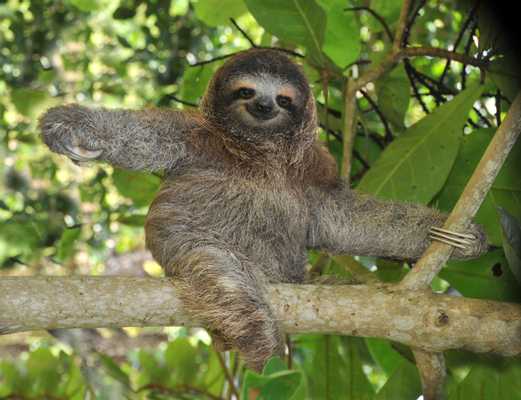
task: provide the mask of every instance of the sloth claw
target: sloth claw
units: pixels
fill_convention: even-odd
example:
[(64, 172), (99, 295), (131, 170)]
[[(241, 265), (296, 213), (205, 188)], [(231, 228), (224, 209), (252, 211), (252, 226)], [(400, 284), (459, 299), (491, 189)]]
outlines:
[(468, 249), (474, 247), (478, 239), (475, 235), (466, 233), (460, 233), (437, 227), (431, 227), (429, 230), (429, 238), (433, 240), (447, 244), (460, 249)]

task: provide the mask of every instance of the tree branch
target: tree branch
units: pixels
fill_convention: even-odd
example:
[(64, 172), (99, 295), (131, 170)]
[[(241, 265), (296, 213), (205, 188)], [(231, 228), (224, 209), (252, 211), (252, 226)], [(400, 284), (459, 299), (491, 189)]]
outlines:
[[(426, 351), (439, 352), (450, 349), (464, 349), (476, 352), (493, 352), (508, 356), (521, 354), (521, 305), (435, 294), (427, 290), (405, 291), (388, 286), (350, 285), (298, 285), (278, 284), (269, 287), (266, 298), (270, 300), (275, 315), (287, 333), (313, 332), (342, 334), (367, 337), (382, 337)], [(0, 280), (0, 332), (7, 333), (41, 329), (146, 326), (199, 325), (195, 316), (186, 317), (177, 294), (175, 281), (165, 278), (161, 279), (128, 277), (5, 277)]]
[[(521, 92), (513, 102), (506, 118), (498, 129), (484, 154), (443, 228), (457, 232), (464, 232), (477, 212), (521, 131)], [(406, 276), (400, 284), (401, 288), (414, 290), (429, 286), (432, 280), (438, 273), (449, 258), (453, 248), (440, 242), (433, 242), (415, 266)]]

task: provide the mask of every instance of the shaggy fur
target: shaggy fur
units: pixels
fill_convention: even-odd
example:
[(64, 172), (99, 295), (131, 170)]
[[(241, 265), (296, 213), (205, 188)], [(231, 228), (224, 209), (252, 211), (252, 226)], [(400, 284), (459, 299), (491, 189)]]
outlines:
[[(316, 140), (317, 123), (314, 100), (302, 71), (279, 51), (254, 49), (240, 54), (229, 60), (215, 75), (202, 102), (201, 113), (193, 113), (156, 109), (140, 111), (95, 109), (72, 105), (50, 109), (40, 121), (43, 140), (54, 151), (80, 162), (93, 157), (123, 168), (166, 172), (164, 183), (151, 206), (146, 223), (146, 242), (154, 257), (180, 284), (180, 294), (186, 311), (206, 327), (224, 348), (238, 348), (250, 367), (259, 370), (270, 356), (284, 353), (282, 334), (265, 298), (265, 287), (268, 282), (302, 283), (309, 247), (333, 252), (416, 260), (429, 244), (428, 227), (442, 225), (446, 216), (432, 209), (417, 205), (385, 202), (352, 191), (339, 180), (334, 160)], [(273, 124), (249, 123), (251, 116), (243, 117), (244, 107), (235, 101), (234, 82), (263, 80), (263, 87), (269, 87), (270, 75), (276, 89), (285, 85), (295, 93), (293, 102)], [(455, 251), (455, 256), (461, 258), (476, 257), (486, 250), (486, 240), (479, 226), (473, 225), (468, 229), (481, 239), (472, 249)]]

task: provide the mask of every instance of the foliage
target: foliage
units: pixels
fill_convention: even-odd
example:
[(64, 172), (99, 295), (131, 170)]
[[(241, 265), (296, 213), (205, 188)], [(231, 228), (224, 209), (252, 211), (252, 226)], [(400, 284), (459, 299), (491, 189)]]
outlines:
[[(45, 149), (37, 135), (37, 115), (49, 106), (68, 102), (115, 107), (157, 106), (187, 108), (198, 102), (210, 77), (226, 55), (256, 45), (288, 48), (306, 57), (299, 59), (312, 83), (320, 114), (321, 136), (339, 162), (342, 158), (343, 84), (382, 60), (389, 50), (403, 1), (393, 0), (295, 0), (291, 1), (257, 0), (118, 0), (10, 0), (0, 3), (0, 217), (0, 275), (36, 273), (57, 274), (86, 273), (111, 273), (107, 260), (143, 249), (143, 218), (160, 180), (158, 176), (130, 173), (102, 165), (80, 168)], [(517, 72), (510, 50), (485, 7), (473, 1), (423, 0), (414, 3), (406, 40), (409, 45), (445, 48), (483, 60), (484, 70), (436, 57), (408, 58), (362, 90), (359, 98), (351, 177), (354, 186), (382, 197), (426, 203), (450, 211), (519, 88)], [(221, 360), (200, 331), (169, 330), (170, 341), (152, 349), (130, 349), (125, 357), (111, 357), (48, 337), (19, 340), (31, 343), (30, 351), (12, 359), (0, 359), (0, 398), (104, 399), (231, 398), (232, 390), (224, 372), (231, 376), (241, 398), (276, 399), (416, 399), (422, 389), (408, 350), (382, 340), (310, 335), (293, 337), (292, 370), (281, 360), (272, 360), (261, 375), (245, 370), (232, 353)], [(520, 301), (519, 254), (515, 248), (521, 215), (521, 179), (514, 164), (521, 150), (518, 144), (477, 215), (498, 250), (472, 262), (451, 262), (436, 281), (435, 290), (488, 299)], [(502, 399), (515, 398), (521, 362), (448, 352), (448, 399), (473, 398)], [(361, 279), (399, 280), (409, 266), (384, 260), (309, 254), (315, 270)], [(216, 61), (195, 66), (189, 65), (217, 57)], [(156, 275), (158, 268), (148, 265), (145, 271)], [(139, 337), (145, 330), (128, 330)], [(245, 33), (236, 29), (231, 17)]]

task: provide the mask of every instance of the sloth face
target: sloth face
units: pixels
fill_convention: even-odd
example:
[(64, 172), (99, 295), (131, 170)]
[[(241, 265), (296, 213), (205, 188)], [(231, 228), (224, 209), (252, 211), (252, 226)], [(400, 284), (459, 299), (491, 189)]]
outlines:
[(316, 117), (313, 98), (307, 81), (301, 69), (286, 56), (279, 51), (264, 49), (253, 49), (238, 54), (227, 61), (216, 73), (213, 78), (203, 101), (202, 110), (208, 120), (239, 143), (263, 144), (268, 142), (275, 143), (288, 142), (295, 143), (302, 142), (311, 143), (316, 129)]
[(296, 123), (303, 112), (303, 97), (292, 84), (280, 78), (261, 73), (256, 75), (246, 75), (235, 78), (226, 86), (223, 94), (224, 102), (232, 120), (240, 121), (246, 127), (271, 130), (290, 128), (289, 124)]

